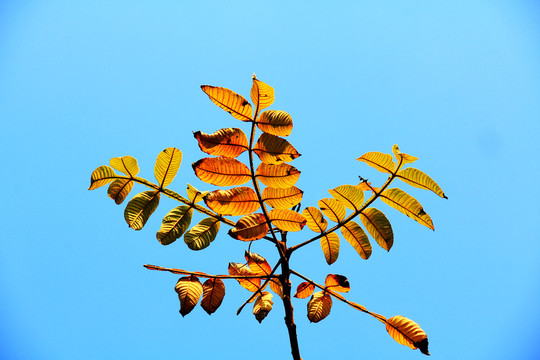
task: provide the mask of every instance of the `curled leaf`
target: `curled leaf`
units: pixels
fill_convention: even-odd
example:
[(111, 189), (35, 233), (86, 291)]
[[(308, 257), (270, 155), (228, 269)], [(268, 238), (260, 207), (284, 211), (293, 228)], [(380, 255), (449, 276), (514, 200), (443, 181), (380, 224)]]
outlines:
[(243, 217), (236, 223), (235, 227), (228, 231), (230, 236), (237, 240), (246, 241), (251, 241), (260, 239), (266, 235), (269, 230), (264, 214), (260, 213), (255, 213)]
[(110, 166), (117, 170), (122, 172), (127, 175), (133, 178), (139, 173), (139, 168), (136, 159), (131, 156), (125, 156), (121, 157), (115, 157), (110, 160)]
[(346, 293), (350, 291), (350, 286), (348, 280), (345, 276), (336, 274), (328, 274), (325, 280), (325, 287), (333, 291), (342, 292)]
[(273, 295), (269, 292), (263, 291), (257, 298), (254, 303), (253, 313), (260, 324), (262, 321), (272, 309), (273, 305), (272, 299)]
[(328, 223), (319, 209), (314, 207), (308, 207), (303, 210), (302, 215), (306, 218), (306, 222), (309, 229), (315, 232), (321, 233), (325, 231), (327, 227)]
[(208, 154), (216, 156), (221, 156), (235, 158), (248, 149), (248, 141), (246, 136), (242, 130), (237, 128), (225, 128), (219, 130), (212, 134), (208, 134), (198, 131), (194, 133), (194, 136), (198, 141), (199, 146), (202, 151)]
[(118, 179), (113, 181), (110, 185), (108, 189), (108, 196), (115, 201), (116, 204), (121, 204), (129, 194), (133, 187), (133, 181), (129, 179)]
[(223, 215), (231, 215), (233, 216), (250, 214), (259, 209), (260, 205), (256, 193), (249, 187), (238, 187), (227, 190), (216, 190), (209, 193), (205, 198), (205, 202), (207, 206), (217, 213)]
[(208, 191), (204, 191), (202, 192), (196, 189), (196, 188), (189, 184), (187, 184), (187, 192), (189, 200), (193, 203), (197, 203), (203, 200), (203, 198), (210, 192)]
[(312, 295), (315, 288), (315, 284), (308, 282), (303, 282), (298, 285), (295, 295), (294, 293), (294, 297), (302, 299), (302, 298), (306, 298)]
[(222, 280), (218, 278), (209, 278), (202, 284), (203, 290), (203, 297), (201, 301), (201, 307), (210, 315), (218, 309), (222, 302), (225, 295), (225, 286)]
[(263, 163), (276, 165), (285, 162), (290, 162), (300, 156), (296, 149), (286, 140), (274, 135), (263, 133), (259, 138), (253, 149)]
[(156, 236), (159, 242), (163, 245), (169, 245), (184, 234), (191, 222), (193, 212), (193, 208), (185, 205), (181, 205), (169, 211), (163, 219), (161, 229), (157, 232)]
[(332, 301), (331, 296), (321, 291), (313, 294), (310, 300), (307, 305), (307, 315), (309, 320), (316, 323), (322, 320), (327, 317), (330, 313), (332, 305)]
[(125, 208), (124, 217), (129, 226), (135, 230), (139, 230), (143, 228), (148, 219), (158, 206), (160, 198), (160, 191), (149, 190), (136, 195), (135, 195)]
[(180, 314), (184, 316), (191, 312), (198, 302), (203, 292), (203, 287), (198, 278), (193, 275), (188, 276), (180, 278), (175, 286), (175, 290), (178, 294), (180, 302)]
[(418, 158), (407, 154), (401, 153), (399, 149), (398, 145), (393, 145), (393, 152), (396, 158), (400, 164), (404, 164), (411, 163), (417, 160)]
[[(229, 275), (234, 276), (248, 276), (255, 275), (249, 267), (240, 263), (234, 263), (230, 262), (228, 269)], [(247, 278), (243, 279), (239, 278), (235, 280), (237, 280), (241, 286), (252, 292), (257, 291), (261, 284), (261, 278)]]

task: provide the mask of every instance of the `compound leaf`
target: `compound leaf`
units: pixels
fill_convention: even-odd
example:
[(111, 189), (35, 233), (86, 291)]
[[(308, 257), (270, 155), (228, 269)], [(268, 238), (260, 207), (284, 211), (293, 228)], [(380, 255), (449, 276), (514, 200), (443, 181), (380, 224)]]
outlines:
[(196, 175), (199, 179), (207, 183), (218, 186), (231, 186), (244, 184), (251, 180), (251, 174), (246, 165), (235, 159), (222, 157), (217, 158), (203, 158), (192, 165)]
[(262, 321), (272, 309), (273, 305), (272, 299), (273, 295), (269, 292), (263, 291), (257, 298), (254, 303), (253, 312), (256, 319), (261, 323)]
[(175, 291), (177, 292), (180, 302), (180, 314), (184, 316), (191, 312), (198, 302), (203, 292), (203, 287), (198, 278), (193, 275), (188, 276), (180, 278), (177, 283), (175, 287)]
[(391, 155), (378, 152), (369, 152), (356, 159), (362, 161), (373, 167), (379, 171), (389, 173), (393, 173), (395, 169), (396, 165)]
[(405, 345), (413, 349), (419, 348), (422, 353), (426, 355), (430, 355), (428, 349), (428, 340), (427, 335), (416, 322), (402, 316), (394, 316), (386, 320), (386, 329), (391, 337), (400, 344)]
[(270, 86), (263, 82), (259, 80), (253, 74), (253, 82), (251, 90), (251, 98), (253, 102), (254, 106), (260, 110), (264, 109), (270, 106), (274, 101), (274, 89)]
[(321, 233), (325, 231), (327, 227), (328, 223), (319, 209), (315, 207), (308, 207), (303, 210), (302, 214), (306, 219), (306, 223), (309, 229), (315, 232)]
[(285, 162), (289, 162), (300, 156), (296, 149), (286, 140), (274, 135), (263, 133), (259, 138), (253, 149), (263, 163), (276, 165)]
[(250, 214), (259, 209), (260, 205), (256, 194), (250, 187), (238, 187), (227, 190), (216, 190), (209, 193), (205, 198), (205, 202), (208, 207), (217, 213), (223, 215), (231, 215), (233, 216)]
[(121, 157), (115, 157), (110, 160), (110, 166), (119, 171), (133, 178), (139, 173), (139, 168), (136, 159), (131, 156), (125, 156)]
[[(228, 267), (228, 271), (230, 276), (248, 276), (255, 275), (249, 267), (240, 263), (234, 263), (230, 262)], [(243, 279), (239, 278), (235, 280), (237, 280), (241, 286), (252, 292), (257, 291), (261, 284), (261, 278), (247, 278)]]
[(295, 295), (293, 296), (300, 299), (305, 298), (306, 298), (312, 295), (315, 288), (315, 284), (308, 282), (303, 282), (298, 285)]
[(219, 130), (212, 134), (208, 134), (198, 131), (194, 133), (194, 136), (198, 141), (199, 146), (202, 151), (208, 154), (216, 156), (221, 156), (235, 158), (248, 149), (248, 141), (246, 135), (241, 129), (235, 128), (225, 128)]
[(332, 301), (331, 296), (321, 291), (313, 294), (310, 300), (307, 305), (307, 316), (310, 321), (316, 323), (322, 320), (327, 317), (330, 313), (332, 305)]
[(193, 212), (193, 208), (185, 205), (181, 205), (168, 212), (162, 221), (161, 229), (156, 233), (156, 237), (162, 245), (168, 245), (172, 243), (177, 239), (181, 237), (188, 228), (191, 222)]
[(386, 217), (382, 212), (375, 208), (368, 208), (363, 210), (360, 216), (361, 221), (371, 235), (382, 248), (388, 251), (390, 250), (393, 244), (394, 240), (393, 231), (390, 223)]
[(351, 245), (355, 249), (362, 259), (367, 260), (371, 255), (372, 251), (372, 247), (367, 236), (364, 231), (357, 223), (353, 221), (349, 221), (348, 223), (344, 224), (341, 230), (344, 237)]
[(205, 196), (210, 192), (206, 191), (202, 192), (196, 189), (196, 188), (189, 184), (187, 184), (187, 192), (189, 200), (193, 203), (197, 203), (203, 200)]
[(237, 119), (244, 121), (252, 121), (252, 108), (245, 98), (238, 94), (226, 88), (206, 85), (202, 85), (201, 88), (207, 95), (213, 103), (229, 113)]
[(108, 189), (108, 196), (115, 201), (116, 204), (121, 204), (129, 194), (133, 187), (133, 181), (130, 179), (118, 179), (113, 181), (110, 185)]
[(320, 240), (322, 249), (327, 263), (330, 265), (336, 261), (339, 255), (340, 241), (339, 236), (333, 232), (323, 235)]
[(346, 293), (350, 291), (350, 285), (347, 278), (345, 276), (336, 274), (328, 274), (325, 280), (325, 288), (327, 288), (333, 291), (342, 292)]
[(91, 177), (91, 182), (89, 190), (93, 190), (105, 185), (111, 182), (118, 177), (112, 168), (106, 165), (102, 165), (97, 168), (92, 172)]
[(264, 202), (270, 206), (276, 209), (289, 209), (297, 205), (302, 199), (303, 195), (303, 191), (294, 186), (289, 188), (281, 188), (283, 189), (267, 187), (263, 190), (262, 197)]
[(272, 135), (281, 136), (287, 136), (291, 134), (293, 126), (292, 119), (291, 115), (284, 111), (276, 110), (268, 110), (263, 112), (257, 120), (257, 125), (260, 130), (264, 132)]
[(273, 224), (278, 228), (283, 231), (293, 231), (293, 232), (302, 230), (306, 223), (306, 218), (300, 214), (292, 210), (272, 209), (268, 215)]
[(255, 213), (243, 217), (236, 223), (235, 227), (228, 231), (230, 236), (237, 240), (246, 241), (251, 241), (260, 239), (266, 235), (269, 230), (264, 214), (260, 213)]
[(327, 191), (337, 200), (341, 202), (348, 208), (352, 210), (357, 211), (361, 208), (364, 200), (364, 194), (362, 190), (355, 186), (351, 185), (342, 185)]
[(338, 223), (344, 220), (346, 214), (346, 210), (343, 204), (335, 199), (331, 198), (325, 198), (318, 201), (318, 205), (322, 212), (331, 220)]
[(398, 188), (394, 188), (386, 190), (380, 194), (381, 200), (387, 204), (423, 225), (434, 231), (434, 227), (431, 218), (424, 210), (420, 203), (413, 197)]
[(132, 200), (128, 204), (124, 212), (124, 217), (129, 226), (135, 230), (139, 230), (142, 229), (150, 216), (156, 209), (159, 203), (160, 197), (160, 191), (148, 190), (134, 196)]
[(447, 198), (442, 190), (439, 186), (433, 179), (423, 172), (417, 169), (413, 168), (408, 168), (397, 173), (397, 177), (403, 181), (415, 187), (433, 191), (433, 192), (443, 198)]
[(215, 239), (219, 231), (220, 227), (220, 221), (212, 217), (208, 217), (199, 222), (198, 224), (185, 233), (184, 237), (184, 241), (191, 250), (201, 250), (209, 246), (211, 242)]
[(297, 181), (300, 175), (300, 171), (294, 167), (288, 164), (271, 165), (269, 164), (261, 163), (258, 167), (256, 171), (256, 177), (265, 185), (272, 188), (289, 188), (293, 186)]
[(164, 188), (170, 184), (174, 178), (180, 166), (182, 158), (182, 152), (176, 148), (170, 147), (160, 152), (157, 158), (154, 169), (155, 176), (159, 184), (160, 188)]
[(210, 315), (218, 309), (222, 302), (225, 295), (225, 286), (222, 280), (218, 278), (210, 278), (205, 281), (202, 285), (203, 289), (203, 296), (201, 302), (201, 307)]

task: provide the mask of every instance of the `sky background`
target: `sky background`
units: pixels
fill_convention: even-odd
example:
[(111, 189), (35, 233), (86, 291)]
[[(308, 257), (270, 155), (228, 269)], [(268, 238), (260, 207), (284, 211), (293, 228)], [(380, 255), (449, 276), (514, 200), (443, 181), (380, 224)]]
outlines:
[[(174, 286), (179, 276), (143, 269), (143, 263), (225, 274), (228, 262), (242, 262), (246, 244), (227, 237), (225, 224), (211, 247), (199, 252), (190, 251), (182, 240), (164, 247), (154, 238), (163, 217), (177, 203), (165, 197), (142, 231), (129, 230), (123, 218), (124, 205), (118, 206), (106, 196), (106, 188), (88, 192), (91, 171), (117, 156), (132, 155), (138, 160), (142, 176), (152, 180), (156, 154), (168, 147), (177, 147), (184, 153), (182, 168), (170, 188), (184, 195), (187, 182), (200, 189), (213, 189), (195, 178), (190, 164), (203, 157), (191, 132), (199, 130), (209, 133), (224, 127), (248, 127), (211, 103), (198, 86), (205, 84), (227, 87), (249, 98), (252, 74), (275, 88), (276, 100), (271, 109), (288, 111), (295, 126), (289, 140), (303, 155), (291, 163), (303, 172), (297, 185), (304, 191), (303, 208), (329, 196), (327, 190), (342, 184), (357, 184), (359, 174), (377, 184), (385, 179), (356, 158), (369, 151), (390, 152), (393, 144), (420, 159), (413, 165), (431, 175), (445, 191), (449, 201), (404, 184), (399, 186), (418, 199), (434, 220), (435, 233), (378, 201), (375, 206), (383, 210), (392, 223), (396, 241), (389, 254), (374, 244), (372, 257), (364, 262), (343, 239), (339, 261), (328, 267), (318, 243), (304, 248), (292, 257), (292, 267), (322, 284), (327, 273), (346, 274), (352, 286), (348, 298), (388, 317), (400, 314), (416, 321), (427, 332), (433, 359), (537, 359), (539, 355), (540, 239), (537, 232), (539, 195), (534, 185), (539, 174), (537, 150), (540, 139), (540, 3), (533, 1), (336, 1), (252, 2), (168, 1), (0, 1), (0, 153), (2, 196), (0, 211), (0, 358), (5, 360), (237, 358), (289, 359), (290, 353), (282, 306), (275, 296), (275, 307), (261, 325), (254, 319), (249, 305), (238, 317), (235, 310), (250, 294), (233, 281), (226, 282), (227, 294), (220, 309), (210, 317), (199, 307), (182, 319)], [(315, 325), (306, 319), (306, 300), (293, 300), (303, 359), (417, 359), (425, 356), (393, 341), (380, 322), (335, 300), (330, 317)], [(273, 262), (278, 259), (271, 244), (256, 241), (251, 248)], [(314, 235), (308, 228), (289, 237), (293, 245)], [(132, 194), (147, 190), (137, 184)]]

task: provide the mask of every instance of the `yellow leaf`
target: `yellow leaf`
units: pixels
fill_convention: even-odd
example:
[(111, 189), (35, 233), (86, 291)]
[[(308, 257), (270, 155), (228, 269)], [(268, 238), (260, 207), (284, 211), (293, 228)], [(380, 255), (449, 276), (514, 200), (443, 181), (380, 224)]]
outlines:
[(298, 285), (295, 295), (293, 296), (300, 299), (305, 298), (311, 296), (315, 288), (315, 284), (308, 282), (303, 282)]
[(382, 192), (380, 196), (382, 201), (423, 225), (434, 231), (434, 227), (431, 218), (424, 210), (420, 203), (413, 197), (398, 188), (394, 188), (392, 189), (388, 189)]
[(139, 173), (139, 168), (136, 159), (130, 156), (125, 156), (121, 157), (115, 157), (110, 160), (110, 166), (119, 171), (133, 178)]
[(263, 82), (259, 80), (253, 74), (253, 84), (251, 90), (251, 98), (255, 107), (259, 110), (265, 109), (271, 105), (274, 101), (274, 89), (270, 86)]
[(293, 232), (302, 230), (306, 223), (306, 219), (300, 214), (292, 210), (272, 209), (268, 215), (274, 226), (278, 228), (283, 231), (293, 231)]
[(355, 186), (351, 185), (342, 185), (328, 191), (336, 200), (341, 202), (348, 208), (352, 210), (357, 211), (361, 208), (364, 200), (364, 194), (362, 190)]
[(290, 162), (300, 156), (296, 149), (286, 140), (274, 135), (263, 133), (259, 138), (253, 149), (263, 163), (276, 165), (285, 162)]
[(240, 95), (228, 89), (221, 87), (217, 87), (206, 85), (202, 85), (201, 88), (208, 96), (212, 102), (224, 110), (228, 112), (237, 119), (244, 121), (252, 121), (252, 108), (248, 101)]
[(209, 193), (205, 198), (205, 202), (208, 207), (217, 213), (223, 215), (231, 215), (233, 216), (250, 214), (259, 209), (260, 205), (256, 194), (250, 187), (238, 187), (227, 190), (216, 190)]
[(208, 217), (199, 222), (198, 224), (185, 233), (184, 237), (184, 241), (191, 250), (201, 250), (209, 246), (211, 242), (215, 239), (219, 231), (220, 227), (220, 221), (212, 217)]
[(116, 204), (121, 204), (129, 194), (133, 187), (133, 181), (129, 179), (117, 179), (111, 183), (108, 189), (108, 196), (115, 201)]
[(340, 241), (339, 236), (333, 232), (323, 235), (320, 240), (322, 249), (327, 263), (330, 265), (336, 261), (339, 255)]
[(396, 158), (401, 165), (409, 163), (411, 163), (417, 160), (418, 158), (407, 154), (401, 153), (398, 146), (397, 145), (393, 145), (393, 152)]
[(124, 212), (124, 217), (129, 226), (135, 230), (139, 230), (143, 228), (148, 219), (158, 206), (160, 197), (160, 192), (151, 190), (149, 190), (134, 196), (132, 200), (128, 204)]
[(203, 292), (203, 287), (198, 278), (193, 275), (188, 276), (180, 278), (175, 286), (175, 290), (178, 294), (180, 302), (180, 314), (184, 316), (191, 312), (198, 302)]
[(111, 182), (118, 177), (112, 168), (106, 165), (102, 165), (97, 168), (91, 175), (91, 182), (89, 190), (93, 190), (105, 185)]
[(356, 159), (362, 161), (382, 172), (390, 173), (394, 172), (396, 166), (391, 155), (378, 152), (369, 152)]
[(162, 221), (161, 229), (156, 234), (158, 241), (163, 245), (169, 245), (177, 239), (181, 237), (188, 228), (191, 222), (193, 212), (193, 208), (183, 205), (181, 205), (168, 212)]
[(389, 251), (393, 244), (394, 239), (393, 235), (393, 231), (390, 223), (386, 217), (382, 212), (375, 208), (367, 208), (360, 213), (360, 218), (363, 224), (371, 235), (383, 249)]
[(263, 190), (262, 197), (264, 202), (270, 206), (276, 209), (289, 209), (297, 205), (302, 199), (303, 191), (293, 186), (294, 187), (280, 189), (268, 187)]
[(372, 248), (368, 238), (363, 229), (354, 221), (350, 221), (342, 226), (341, 231), (344, 237), (351, 245), (355, 249), (362, 259), (367, 260), (370, 256), (372, 252)]
[(281, 136), (287, 136), (291, 134), (293, 126), (292, 119), (291, 115), (284, 111), (276, 110), (268, 110), (263, 112), (257, 120), (257, 125), (260, 130), (264, 132), (272, 135)]
[(158, 155), (155, 166), (154, 170), (155, 176), (161, 188), (168, 186), (174, 178), (180, 166), (182, 158), (182, 152), (175, 148), (170, 147), (164, 150)]
[[(248, 276), (255, 275), (249, 267), (240, 263), (234, 263), (230, 262), (228, 269), (229, 275), (234, 276)], [(236, 279), (241, 286), (252, 292), (257, 291), (261, 284), (261, 278), (247, 278), (245, 279)]]
[(201, 301), (201, 307), (210, 315), (216, 311), (220, 306), (225, 295), (225, 286), (222, 280), (218, 278), (211, 279), (207, 279), (202, 285), (203, 289), (203, 297)]
[(194, 136), (198, 141), (199, 146), (202, 151), (208, 154), (216, 156), (223, 156), (233, 158), (235, 158), (248, 149), (248, 144), (247, 137), (241, 129), (235, 128), (224, 128), (226, 129), (221, 129), (212, 134), (208, 134), (198, 131), (194, 133)]
[(210, 192), (208, 191), (204, 191), (202, 192), (196, 189), (196, 188), (189, 184), (187, 184), (187, 192), (189, 200), (193, 203), (197, 203), (203, 200), (205, 196)]
[(327, 227), (328, 223), (319, 209), (314, 207), (308, 207), (303, 210), (302, 214), (306, 218), (306, 222), (309, 229), (315, 232), (321, 233), (325, 231)]
[(235, 239), (243, 241), (251, 241), (260, 239), (266, 235), (269, 230), (269, 228), (264, 215), (260, 213), (255, 213), (243, 217), (236, 223), (235, 227), (228, 231), (229, 235)]
[(222, 157), (218, 158), (203, 158), (192, 165), (196, 175), (199, 179), (207, 183), (218, 186), (228, 186), (241, 185), (251, 180), (251, 174), (246, 165), (235, 159), (229, 158)]
[(322, 212), (331, 220), (338, 223), (344, 220), (346, 214), (346, 210), (343, 204), (334, 199), (330, 198), (325, 198), (318, 201), (318, 205)]
[(307, 315), (309, 320), (316, 323), (322, 320), (327, 317), (330, 313), (332, 305), (332, 301), (331, 296), (322, 292), (315, 292), (310, 300), (307, 305)]
[(269, 264), (266, 259), (262, 256), (256, 253), (248, 252), (250, 251), (245, 251), (245, 257), (248, 265), (254, 275), (269, 275), (272, 270)]
[(397, 173), (397, 177), (403, 181), (415, 187), (433, 191), (435, 193), (441, 197), (448, 199), (447, 198), (442, 190), (436, 182), (426, 174), (418, 169), (412, 168), (408, 168)]
[(293, 186), (297, 181), (300, 175), (300, 171), (294, 167), (288, 164), (271, 165), (262, 163), (257, 167), (256, 174), (257, 179), (261, 181), (265, 185), (272, 188), (289, 188)]
[(262, 321), (272, 309), (273, 305), (272, 299), (273, 295), (269, 292), (263, 291), (257, 298), (255, 302), (254, 301), (253, 313), (260, 324)]
[(386, 320), (386, 329), (392, 338), (400, 344), (405, 345), (413, 349), (419, 348), (422, 353), (426, 355), (430, 355), (428, 349), (428, 343), (427, 334), (422, 330), (418, 324), (411, 320), (402, 316), (394, 316)]
[(336, 274), (328, 274), (325, 280), (325, 288), (332, 290), (332, 291), (343, 292), (345, 293), (350, 291), (350, 286), (348, 280), (345, 276)]

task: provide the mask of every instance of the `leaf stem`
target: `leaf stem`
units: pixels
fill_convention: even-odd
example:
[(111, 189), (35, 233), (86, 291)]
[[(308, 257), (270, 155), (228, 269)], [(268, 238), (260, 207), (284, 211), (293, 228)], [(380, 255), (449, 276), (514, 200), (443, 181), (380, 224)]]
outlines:
[(179, 269), (171, 268), (167, 268), (154, 265), (145, 264), (144, 267), (150, 270), (154, 270), (170, 272), (176, 274), (189, 275), (193, 275), (204, 278), (208, 278), (231, 279), (243, 279), (264, 278), (279, 278), (279, 275), (214, 275), (201, 272), (193, 271), (188, 271)]

